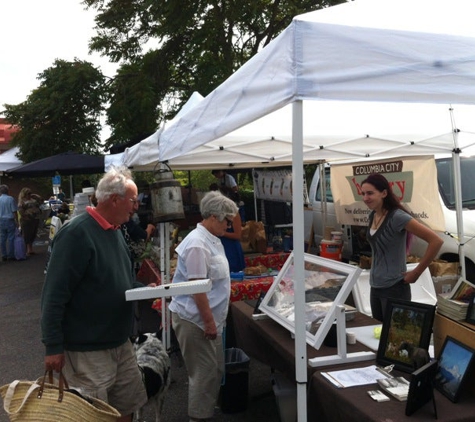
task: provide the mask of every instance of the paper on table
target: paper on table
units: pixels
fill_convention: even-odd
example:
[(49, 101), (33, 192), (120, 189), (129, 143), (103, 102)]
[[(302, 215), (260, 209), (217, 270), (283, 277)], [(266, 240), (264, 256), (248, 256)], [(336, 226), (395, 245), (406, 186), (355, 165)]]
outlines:
[(364, 385), (376, 383), (378, 379), (384, 378), (386, 376), (379, 371), (376, 365), (370, 365), (372, 366), (337, 371), (325, 372), (321, 372), (322, 375), (339, 388), (344, 388), (354, 386)]

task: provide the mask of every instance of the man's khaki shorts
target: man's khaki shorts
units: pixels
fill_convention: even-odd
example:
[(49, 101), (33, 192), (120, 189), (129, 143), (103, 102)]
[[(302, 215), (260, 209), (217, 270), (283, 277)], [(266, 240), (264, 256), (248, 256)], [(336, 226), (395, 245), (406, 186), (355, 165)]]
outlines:
[(118, 410), (123, 415), (129, 415), (144, 405), (147, 401), (147, 395), (141, 372), (137, 364), (132, 344), (128, 341), (117, 348), (99, 351), (79, 352), (65, 351), (65, 365), (63, 372), (70, 387), (80, 388), (84, 394), (103, 400)]

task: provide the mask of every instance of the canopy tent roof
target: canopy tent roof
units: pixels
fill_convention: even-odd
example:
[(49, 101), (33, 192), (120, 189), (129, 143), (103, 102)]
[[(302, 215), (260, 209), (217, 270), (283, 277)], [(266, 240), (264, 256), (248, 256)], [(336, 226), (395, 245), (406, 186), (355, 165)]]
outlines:
[[(333, 100), (372, 101), (452, 104), (473, 103), (475, 98), (475, 28), (468, 15), (473, 3), (469, 0), (456, 0), (448, 4), (441, 0), (396, 1), (388, 0), (359, 0), (295, 17), (291, 25), (282, 33), (203, 100), (186, 112), (175, 122), (162, 130), (158, 135), (159, 160), (170, 160), (183, 156), (198, 147), (221, 137), (296, 100)], [(343, 143), (341, 151), (347, 150)]]
[(17, 177), (46, 177), (58, 174), (66, 176), (69, 175), (104, 173), (104, 156), (95, 156), (70, 152), (66, 152), (31, 162), (8, 170), (7, 175)]
[[(261, 165), (285, 165), (291, 163), (292, 113), (290, 103), (300, 99), (307, 100), (304, 105), (304, 161), (345, 157), (380, 157), (386, 155), (424, 154), (450, 151), (454, 147), (453, 130), (460, 129), (459, 140), (463, 146), (472, 144), (473, 127), (470, 107), (455, 106), (455, 122), (450, 121), (449, 104), (472, 103), (475, 95), (475, 55), (467, 52), (475, 51), (475, 29), (467, 14), (471, 6), (470, 0), (457, 0), (448, 4), (441, 0), (395, 1), (387, 0), (360, 0), (297, 16), (286, 30), (204, 99), (195, 94), (175, 118), (150, 137), (125, 152), (123, 158), (125, 164), (137, 170), (152, 170), (157, 161), (167, 161), (173, 169), (188, 169), (224, 167), (252, 167)], [(366, 101), (403, 102), (407, 104), (370, 104)], [(443, 106), (416, 104), (425, 102), (444, 104)]]
[[(454, 146), (454, 129), (458, 130), (457, 134), (459, 145), (464, 151), (475, 144), (475, 110), (470, 106), (462, 105), (452, 106), (437, 104), (417, 104), (339, 101), (310, 101), (305, 103), (303, 110), (304, 132), (303, 157), (305, 164), (325, 159), (329, 161), (341, 159), (381, 158), (387, 156), (450, 153)], [(173, 170), (195, 170), (200, 169), (281, 166), (292, 164), (292, 106), (288, 105), (224, 136), (197, 147), (192, 151), (167, 161)], [(158, 139), (160, 131), (126, 151), (123, 158), (126, 165), (138, 171), (153, 170), (159, 160)]]
[(19, 147), (14, 147), (0, 154), (0, 173), (19, 166), (23, 163), (22, 162), (16, 155), (19, 151)]

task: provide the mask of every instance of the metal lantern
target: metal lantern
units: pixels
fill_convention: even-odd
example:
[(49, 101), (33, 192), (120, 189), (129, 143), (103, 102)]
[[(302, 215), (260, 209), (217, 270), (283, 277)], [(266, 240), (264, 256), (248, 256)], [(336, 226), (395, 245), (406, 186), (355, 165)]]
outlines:
[(150, 184), (150, 189), (153, 212), (153, 219), (154, 223), (165, 222), (185, 218), (181, 190), (181, 184), (173, 178), (173, 174), (168, 164), (160, 163), (158, 168), (153, 175), (156, 181)]

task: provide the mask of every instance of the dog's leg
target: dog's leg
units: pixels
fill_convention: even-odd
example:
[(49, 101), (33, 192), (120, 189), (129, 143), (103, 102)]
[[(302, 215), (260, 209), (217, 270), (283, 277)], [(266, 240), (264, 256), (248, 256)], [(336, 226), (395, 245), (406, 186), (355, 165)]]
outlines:
[(161, 420), (161, 408), (160, 404), (162, 401), (162, 396), (161, 394), (157, 394), (152, 400), (152, 404), (154, 409), (155, 415), (155, 422), (160, 422)]
[(135, 411), (133, 415), (133, 422), (141, 422), (142, 420), (142, 409), (139, 409)]

